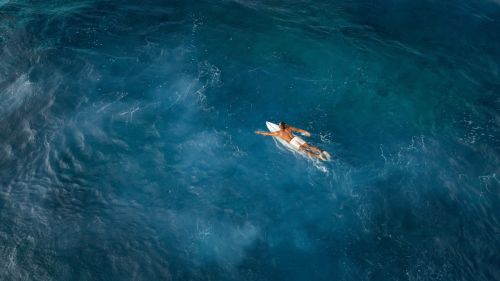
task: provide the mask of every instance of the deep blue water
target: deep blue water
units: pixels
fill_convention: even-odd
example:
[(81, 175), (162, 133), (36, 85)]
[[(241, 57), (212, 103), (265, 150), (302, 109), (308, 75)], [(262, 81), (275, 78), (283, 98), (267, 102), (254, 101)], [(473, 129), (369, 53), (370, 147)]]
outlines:
[[(0, 280), (500, 280), (500, 1), (416, 0), (339, 0), (132, 1), (1, 0), (0, 5)], [(292, 153), (270, 138), (253, 133), (266, 130), (265, 121), (288, 123), (313, 134), (304, 140), (333, 154), (331, 161), (323, 162)]]

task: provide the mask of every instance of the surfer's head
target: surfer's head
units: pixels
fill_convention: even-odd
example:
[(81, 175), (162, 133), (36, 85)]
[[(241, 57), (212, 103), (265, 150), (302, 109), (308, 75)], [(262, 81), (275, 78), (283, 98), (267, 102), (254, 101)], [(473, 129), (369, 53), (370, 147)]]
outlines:
[(279, 128), (283, 130), (288, 126), (283, 122), (280, 122), (279, 124)]

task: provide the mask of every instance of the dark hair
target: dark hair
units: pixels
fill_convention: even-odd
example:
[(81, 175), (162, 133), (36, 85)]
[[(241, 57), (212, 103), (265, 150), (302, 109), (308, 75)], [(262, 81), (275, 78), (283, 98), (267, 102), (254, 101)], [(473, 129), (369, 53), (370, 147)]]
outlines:
[(280, 122), (279, 125), (280, 129), (285, 129), (287, 126), (284, 122)]

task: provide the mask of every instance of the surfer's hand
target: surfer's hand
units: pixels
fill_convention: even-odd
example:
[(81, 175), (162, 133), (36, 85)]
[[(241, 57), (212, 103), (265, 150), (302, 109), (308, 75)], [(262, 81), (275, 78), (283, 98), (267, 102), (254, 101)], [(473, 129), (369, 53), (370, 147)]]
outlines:
[(260, 134), (260, 132), (259, 131), (255, 131), (256, 134)]
[(305, 135), (308, 137), (310, 137), (310, 133), (309, 132), (305, 132)]

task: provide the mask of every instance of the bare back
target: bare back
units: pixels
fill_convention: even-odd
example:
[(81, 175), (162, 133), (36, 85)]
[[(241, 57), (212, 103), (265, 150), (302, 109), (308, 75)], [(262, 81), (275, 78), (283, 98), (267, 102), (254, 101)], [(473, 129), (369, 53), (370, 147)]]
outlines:
[(295, 137), (292, 132), (293, 127), (289, 126), (287, 126), (284, 130), (280, 130), (278, 133), (280, 134), (277, 136), (284, 140), (288, 142), (289, 142)]

